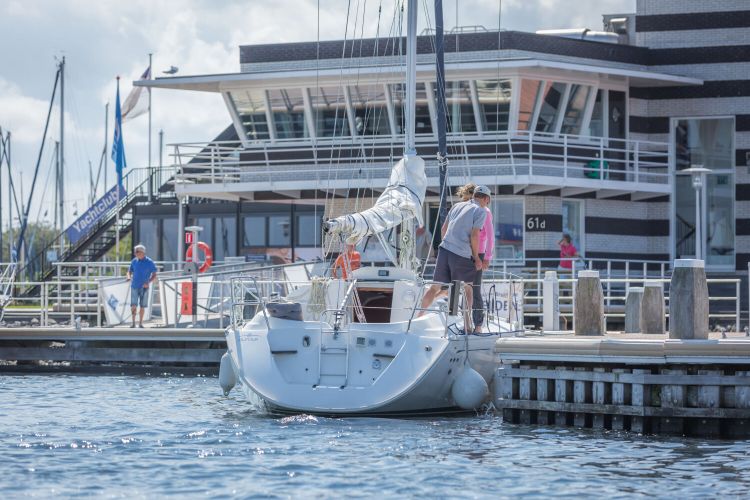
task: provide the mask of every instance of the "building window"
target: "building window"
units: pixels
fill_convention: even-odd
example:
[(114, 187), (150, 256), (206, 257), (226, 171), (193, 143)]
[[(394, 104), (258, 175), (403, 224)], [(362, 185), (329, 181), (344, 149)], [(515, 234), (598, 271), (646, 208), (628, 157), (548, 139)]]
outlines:
[(510, 115), (511, 89), (511, 80), (476, 80), (477, 95), (484, 131), (491, 132), (503, 132), (508, 130), (509, 119)]
[(538, 98), (542, 82), (538, 80), (531, 80), (523, 79), (521, 86), (521, 91), (519, 95), (519, 113), (518, 130), (531, 130), (536, 103)]
[(316, 130), (317, 137), (337, 137), (350, 135), (349, 126), (344, 95), (342, 87), (322, 87), (318, 89), (311, 89), (311, 101)]
[(268, 246), (273, 247), (291, 247), (291, 234), (290, 219), (289, 215), (272, 215), (268, 217)]
[(304, 111), (304, 103), (301, 89), (273, 89), (268, 91), (268, 94), (271, 107), (276, 134), (276, 138), (281, 139), (304, 138), (309, 137), (309, 132), (305, 118)]
[(321, 226), (322, 218), (320, 215), (310, 214), (298, 214), (296, 217), (295, 229), (296, 227), (296, 240), (295, 245), (305, 247), (319, 247), (321, 243)]
[(734, 122), (730, 119), (685, 119), (676, 121), (675, 138), (676, 170), (683, 170), (693, 165), (700, 165), (711, 170), (732, 169), (734, 155), (732, 140), (734, 133)]
[[(471, 98), (470, 81), (447, 81), (445, 89), (447, 120), (447, 131), (454, 133), (476, 132), (477, 131)], [(437, 84), (433, 84), (433, 88), (437, 91)]]
[(156, 218), (144, 218), (146, 217), (138, 219), (138, 241), (134, 241), (134, 244), (143, 244), (146, 248), (147, 254), (151, 256), (153, 260), (160, 260), (161, 254), (160, 254), (158, 245), (159, 241), (158, 234), (159, 236), (158, 226), (159, 220)]
[(230, 91), (229, 96), (238, 114), (246, 136), (251, 140), (262, 140), (269, 139), (269, 130), (266, 113), (266, 107), (264, 90), (254, 89), (249, 90), (237, 91)]
[(355, 85), (349, 87), (354, 115), (356, 134), (361, 136), (384, 135), (391, 135), (384, 85), (371, 84), (373, 85)]
[(495, 253), (494, 260), (523, 260), (524, 256), (523, 243), (523, 199), (501, 199), (493, 201), (492, 206), (493, 216), (493, 220), (495, 227)]
[(691, 166), (702, 166), (711, 170), (706, 176), (706, 182), (701, 194), (701, 232), (702, 236), (701, 253), (708, 266), (731, 268), (735, 263), (735, 221), (734, 210), (735, 198), (734, 175), (734, 122), (732, 118), (680, 119), (673, 122), (674, 130), (676, 171), (675, 194), (675, 258), (695, 257), (696, 253), (696, 243), (697, 229), (695, 192), (690, 175), (680, 172)]
[(596, 95), (591, 118), (589, 123), (589, 127), (587, 135), (591, 137), (602, 137), (604, 134), (604, 112), (603, 93), (607, 91), (599, 89)]
[[(426, 89), (424, 83), (418, 82), (416, 85), (415, 125), (415, 134), (433, 134), (432, 124), (427, 97)], [(394, 105), (396, 128), (397, 134), (405, 134), (406, 119), (404, 111), (405, 91), (405, 84), (400, 83), (396, 84), (390, 84), (390, 88)]]
[(590, 86), (576, 84), (572, 84), (570, 88), (570, 93), (565, 112), (561, 129), (561, 134), (576, 135), (580, 135), (589, 94), (591, 90)]
[(576, 248), (579, 254), (583, 256), (584, 248), (584, 221), (583, 200), (562, 200), (562, 230), (563, 234), (569, 234), (571, 238), (571, 242)]
[(217, 217), (215, 220), (215, 227), (216, 231), (213, 250), (215, 260), (222, 261), (229, 256), (236, 256), (237, 230), (236, 218), (233, 215), (228, 217)]
[(180, 235), (178, 233), (178, 221), (177, 217), (171, 217), (162, 219), (161, 244), (161, 259), (167, 261), (181, 261), (185, 256), (177, 256)]
[(563, 105), (562, 101), (565, 93), (566, 84), (559, 82), (547, 82), (543, 91), (543, 98), (537, 121), (536, 128), (536, 132), (543, 132), (552, 134), (556, 133), (557, 120), (560, 112)]
[(609, 93), (608, 105), (609, 137), (615, 139), (626, 139), (626, 105), (625, 92), (619, 91), (614, 91), (610, 90)]
[(243, 216), (243, 247), (263, 247), (267, 246), (266, 217), (264, 216)]

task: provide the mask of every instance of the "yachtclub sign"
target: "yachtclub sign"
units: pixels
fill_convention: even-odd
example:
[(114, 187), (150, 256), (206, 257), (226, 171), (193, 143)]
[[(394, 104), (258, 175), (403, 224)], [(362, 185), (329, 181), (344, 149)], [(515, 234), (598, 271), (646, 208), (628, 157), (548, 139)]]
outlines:
[[(66, 230), (66, 234), (71, 244), (75, 244), (84, 236), (116, 205), (118, 200), (117, 191), (117, 187), (113, 187), (109, 191), (84, 213), (70, 226)], [(120, 200), (124, 199), (127, 195), (125, 190), (120, 184), (119, 189), (119, 196)]]

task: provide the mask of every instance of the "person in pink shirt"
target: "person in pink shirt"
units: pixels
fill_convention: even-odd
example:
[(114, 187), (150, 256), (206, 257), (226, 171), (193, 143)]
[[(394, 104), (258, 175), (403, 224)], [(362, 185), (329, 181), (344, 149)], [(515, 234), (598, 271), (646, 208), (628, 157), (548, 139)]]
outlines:
[(473, 305), (473, 322), (475, 326), (474, 333), (481, 333), (484, 319), (484, 304), (481, 292), (481, 288), (483, 271), (488, 269), (492, 259), (495, 242), (494, 227), (492, 212), (489, 207), (490, 193), (489, 188), (485, 186), (477, 186), (474, 191), (479, 193), (486, 194), (485, 199), (486, 203), (483, 207), (487, 212), (484, 224), (481, 229), (479, 235), (479, 256), (482, 261), (482, 269), (477, 271), (475, 279), (473, 283), (473, 294), (474, 298)]
[(558, 242), (560, 249), (560, 258), (559, 269), (565, 271), (572, 271), (573, 265), (573, 258), (580, 258), (577, 248), (572, 243), (571, 235), (564, 233), (562, 237)]

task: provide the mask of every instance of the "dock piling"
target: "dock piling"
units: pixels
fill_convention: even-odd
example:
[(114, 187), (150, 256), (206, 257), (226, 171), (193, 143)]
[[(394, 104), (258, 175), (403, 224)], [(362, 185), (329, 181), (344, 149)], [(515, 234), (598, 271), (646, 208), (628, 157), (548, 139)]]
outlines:
[(644, 292), (644, 287), (629, 287), (627, 294), (625, 308), (625, 333), (640, 333), (641, 329), (640, 323), (641, 321), (641, 308)]
[(643, 294), (641, 303), (640, 320), (640, 332), (646, 334), (653, 334), (664, 335), (666, 331), (666, 319), (664, 303), (664, 295), (662, 283), (657, 281), (647, 281), (643, 289)]
[(604, 300), (602, 287), (598, 271), (592, 270), (579, 271), (575, 293), (574, 316), (574, 331), (575, 335), (584, 335), (599, 336), (604, 335), (605, 331), (604, 324)]
[(674, 269), (670, 285), (670, 310), (669, 339), (708, 339), (709, 310), (708, 291), (703, 260), (691, 259), (676, 259), (674, 265)]

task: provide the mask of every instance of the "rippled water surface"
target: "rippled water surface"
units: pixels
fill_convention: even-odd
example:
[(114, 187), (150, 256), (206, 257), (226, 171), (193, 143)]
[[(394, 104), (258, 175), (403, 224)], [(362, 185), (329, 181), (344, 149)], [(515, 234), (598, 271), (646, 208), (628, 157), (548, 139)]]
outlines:
[(624, 434), (505, 425), (498, 416), (417, 419), (323, 418), (308, 416), (272, 418), (257, 412), (235, 391), (228, 399), (221, 396), (216, 378), (170, 376), (148, 377), (134, 376), (0, 375), (0, 491), (4, 496), (88, 494), (98, 496), (272, 496), (291, 497), (360, 495), (473, 497), (569, 495), (608, 496), (654, 495), (663, 497), (744, 496), (750, 495), (750, 442), (691, 440), (643, 437)]

